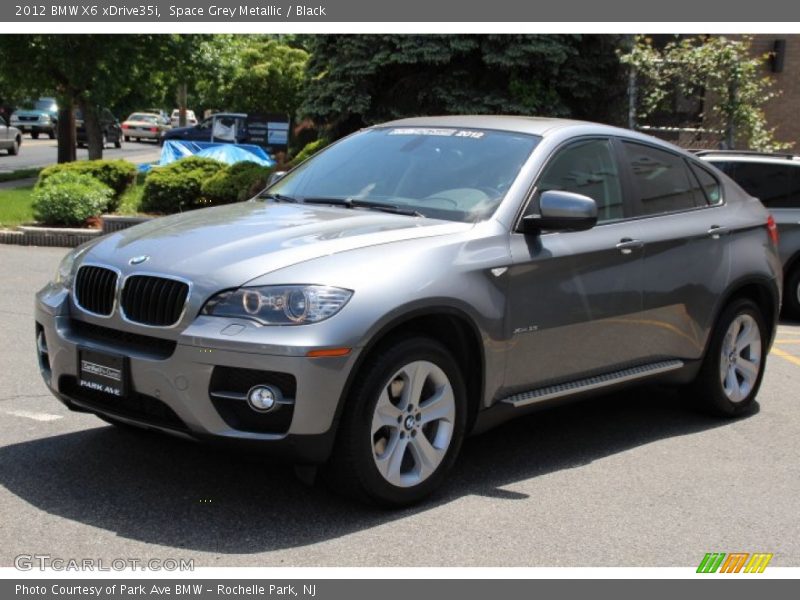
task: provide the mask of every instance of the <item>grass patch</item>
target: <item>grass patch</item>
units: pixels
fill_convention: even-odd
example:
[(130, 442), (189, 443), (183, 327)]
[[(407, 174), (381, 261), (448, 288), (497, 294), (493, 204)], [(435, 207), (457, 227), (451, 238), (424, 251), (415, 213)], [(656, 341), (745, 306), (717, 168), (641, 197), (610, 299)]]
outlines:
[(137, 183), (129, 188), (122, 196), (118, 207), (115, 213), (120, 215), (131, 216), (136, 215), (140, 213), (140, 206), (144, 188), (144, 186)]
[(38, 177), (39, 174), (42, 168), (28, 168), (26, 169), (22, 169), (11, 172), (0, 172), (0, 183), (5, 182)]
[(0, 189), (0, 227), (11, 228), (21, 224), (30, 223), (34, 221), (32, 205), (32, 195), (33, 185), (24, 187), (5, 189)]

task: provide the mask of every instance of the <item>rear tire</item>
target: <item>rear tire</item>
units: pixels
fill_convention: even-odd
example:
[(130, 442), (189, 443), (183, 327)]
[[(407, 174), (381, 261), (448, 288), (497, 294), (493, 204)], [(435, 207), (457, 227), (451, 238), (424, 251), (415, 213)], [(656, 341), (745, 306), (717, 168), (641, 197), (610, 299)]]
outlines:
[(48, 131), (49, 140), (50, 138), (51, 140), (56, 138), (56, 133), (55, 129)]
[(726, 306), (716, 323), (702, 366), (693, 386), (697, 399), (706, 411), (717, 416), (737, 417), (751, 410), (762, 381), (766, 359), (768, 336), (762, 312), (754, 302), (748, 299), (738, 299)]
[(786, 315), (794, 319), (800, 319), (800, 265), (796, 265), (793, 269), (787, 276), (785, 280), (784, 299), (784, 310)]
[(36, 140), (37, 139), (39, 138), (39, 133), (37, 132), (32, 132), (31, 135), (32, 139)]
[(124, 136), (124, 140), (125, 142), (129, 142), (131, 141), (131, 137), (129, 136)]
[(365, 362), (346, 404), (331, 461), (324, 467), (323, 476), (333, 490), (387, 507), (399, 507), (414, 504), (429, 495), (440, 485), (455, 462), (465, 434), (467, 410), (466, 389), (460, 369), (448, 350), (434, 340), (423, 337), (404, 338), (379, 350)]
[(122, 147), (122, 136), (118, 137), (114, 143), (114, 147), (117, 149), (121, 149)]

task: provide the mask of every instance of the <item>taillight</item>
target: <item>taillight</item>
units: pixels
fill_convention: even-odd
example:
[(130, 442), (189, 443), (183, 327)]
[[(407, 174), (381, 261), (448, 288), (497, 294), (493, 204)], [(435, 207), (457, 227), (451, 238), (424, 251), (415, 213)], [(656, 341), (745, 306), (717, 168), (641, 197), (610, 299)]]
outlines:
[(123, 124), (122, 127), (122, 129), (129, 129), (130, 127), (129, 125), (125, 124)]
[(158, 128), (154, 127), (152, 127), (148, 130), (151, 132), (158, 132)]
[(767, 228), (770, 239), (773, 244), (777, 246), (779, 242), (779, 234), (777, 226), (775, 221), (772, 215), (769, 215), (767, 222)]

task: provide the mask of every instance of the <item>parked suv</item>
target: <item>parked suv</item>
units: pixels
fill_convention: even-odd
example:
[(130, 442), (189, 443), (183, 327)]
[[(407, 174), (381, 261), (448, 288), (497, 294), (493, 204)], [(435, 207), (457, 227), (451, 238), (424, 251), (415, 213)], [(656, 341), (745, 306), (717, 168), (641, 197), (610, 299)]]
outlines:
[(38, 139), (40, 134), (47, 134), (51, 140), (57, 136), (58, 107), (55, 98), (43, 97), (13, 112), (10, 119), (12, 126), (17, 128), (26, 133), (30, 133), (33, 139)]
[(38, 360), (47, 385), (66, 406), (113, 421), (200, 439), (221, 440), (285, 455), (300, 463), (322, 465), (322, 475), (339, 490), (386, 505), (404, 505), (420, 500), (440, 485), (456, 459), (464, 437), (547, 404), (647, 381), (689, 386), (694, 401), (720, 416), (745, 414), (754, 403), (775, 329), (782, 283), (776, 229), (764, 207), (723, 174), (674, 146), (635, 132), (590, 123), (522, 117), (464, 116), (408, 119), (371, 127), (335, 143), (294, 169), (251, 201), (166, 217), (100, 238), (69, 253), (35, 301)]
[(719, 151), (709, 150), (696, 153), (703, 159), (723, 171), (735, 181), (749, 194), (760, 199), (773, 216), (777, 224), (780, 236), (779, 250), (784, 272), (784, 297), (783, 304), (786, 314), (796, 319), (800, 319), (800, 156), (788, 154), (776, 154), (742, 151)]

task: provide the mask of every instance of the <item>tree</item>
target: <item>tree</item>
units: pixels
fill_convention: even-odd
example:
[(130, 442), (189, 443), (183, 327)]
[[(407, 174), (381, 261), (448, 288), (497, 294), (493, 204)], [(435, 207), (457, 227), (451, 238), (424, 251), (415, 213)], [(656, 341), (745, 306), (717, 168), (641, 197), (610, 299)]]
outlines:
[(230, 109), (245, 112), (267, 112), (284, 113), (293, 116), (300, 104), (308, 55), (304, 50), (291, 47), (276, 40), (261, 38), (242, 50), (236, 70), (224, 89), (226, 104)]
[(55, 95), (60, 105), (59, 146), (59, 161), (74, 159), (74, 130), (70, 125), (73, 107), (80, 107), (86, 129), (90, 158), (102, 158), (102, 134), (99, 121), (99, 108), (112, 106), (130, 97), (144, 97), (156, 80), (153, 65), (159, 62), (180, 39), (176, 36), (136, 35), (2, 35), (0, 39), (1, 70), (7, 80), (14, 81), (27, 95)]
[(369, 124), (389, 119), (423, 114), (496, 113), (576, 117), (615, 123), (622, 122), (625, 91), (625, 76), (616, 54), (622, 36), (540, 35), (320, 35), (300, 38), (310, 53), (303, 113), (332, 127), (334, 135), (340, 135)]
[(769, 129), (763, 109), (764, 104), (779, 93), (774, 90), (772, 82), (762, 69), (768, 56), (753, 56), (751, 49), (752, 38), (746, 36), (733, 40), (718, 36), (677, 39), (666, 44), (663, 49), (658, 49), (649, 37), (639, 36), (629, 52), (621, 56), (621, 61), (633, 67), (642, 86), (639, 118), (645, 118), (660, 110), (670, 110), (668, 105), (676, 91), (685, 97), (699, 100), (704, 107), (702, 117), (704, 126), (723, 128), (726, 146), (733, 149), (738, 141), (743, 141), (749, 148), (765, 151), (773, 151), (791, 147), (774, 139), (774, 127)]

